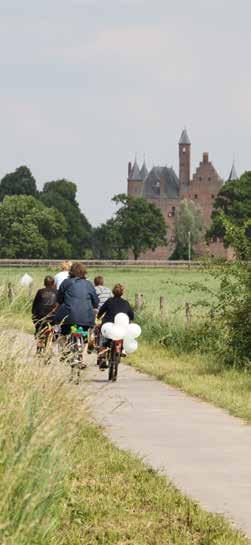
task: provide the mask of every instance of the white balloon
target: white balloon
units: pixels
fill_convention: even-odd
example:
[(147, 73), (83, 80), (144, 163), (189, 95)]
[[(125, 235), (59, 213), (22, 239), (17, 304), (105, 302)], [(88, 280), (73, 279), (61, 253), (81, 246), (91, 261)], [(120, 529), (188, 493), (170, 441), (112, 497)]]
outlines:
[(141, 334), (141, 328), (138, 324), (132, 323), (133, 324), (129, 324), (126, 331), (126, 337), (134, 339), (138, 338)]
[(20, 284), (23, 286), (28, 287), (33, 283), (33, 279), (29, 274), (25, 273), (22, 277), (20, 281)]
[(131, 354), (137, 350), (138, 346), (138, 342), (134, 339), (130, 338), (126, 338), (124, 341), (123, 346), (124, 349), (127, 354)]
[(120, 340), (124, 339), (126, 331), (124, 327), (114, 324), (110, 334), (110, 338), (113, 340)]
[(112, 332), (114, 325), (112, 322), (108, 322), (103, 324), (101, 330), (101, 334), (106, 338), (111, 338), (110, 336)]
[(121, 326), (125, 326), (129, 325), (129, 318), (127, 314), (120, 312), (122, 313), (118, 313), (115, 317), (115, 324)]

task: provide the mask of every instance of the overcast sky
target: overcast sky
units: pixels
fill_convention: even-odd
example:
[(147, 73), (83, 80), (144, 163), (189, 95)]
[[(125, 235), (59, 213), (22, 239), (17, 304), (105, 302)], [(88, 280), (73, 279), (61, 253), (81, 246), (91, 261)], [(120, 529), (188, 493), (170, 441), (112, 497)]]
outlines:
[(47, 181), (64, 177), (77, 183), (79, 201), (82, 209), (92, 223), (97, 224), (109, 218), (113, 209), (110, 199), (114, 194), (126, 191), (127, 163), (136, 156), (141, 163), (145, 154), (148, 167), (159, 164), (173, 166), (178, 173), (177, 142), (183, 127), (187, 128), (192, 144), (192, 166), (194, 171), (203, 151), (209, 151), (210, 157), (222, 177), (227, 178), (234, 153), (238, 173), (251, 168), (251, 35), (250, 31), (251, 11), (251, 0), (62, 0), (0, 0), (0, 68), (1, 72), (0, 129), (0, 177), (23, 164), (29, 166), (40, 187)]

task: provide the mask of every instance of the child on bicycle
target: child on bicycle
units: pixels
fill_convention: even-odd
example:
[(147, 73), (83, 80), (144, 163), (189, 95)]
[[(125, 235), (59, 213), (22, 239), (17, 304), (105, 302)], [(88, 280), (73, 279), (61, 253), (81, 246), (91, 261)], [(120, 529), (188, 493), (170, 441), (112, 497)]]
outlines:
[(95, 289), (99, 299), (99, 304), (98, 311), (101, 307), (107, 300), (108, 299), (112, 297), (112, 293), (109, 287), (104, 286), (104, 277), (102, 276), (96, 276), (94, 279), (94, 283)]
[[(109, 298), (101, 307), (98, 312), (97, 319), (102, 319), (102, 324), (109, 322), (114, 322), (115, 316), (119, 313), (123, 313), (127, 314), (130, 320), (134, 320), (134, 312), (131, 306), (128, 301), (122, 298), (124, 291), (124, 286), (118, 283), (114, 287), (112, 291), (113, 297)], [(104, 350), (101, 349), (101, 352), (98, 357), (97, 363), (100, 367), (102, 369), (106, 367), (106, 363), (104, 354)], [(106, 339), (103, 339), (102, 344), (102, 349), (108, 346), (110, 342)]]
[(112, 291), (113, 296), (106, 300), (104, 304), (99, 309), (97, 317), (98, 319), (102, 318), (102, 324), (108, 322), (114, 322), (115, 316), (119, 313), (123, 313), (127, 314), (130, 320), (134, 320), (134, 312), (131, 306), (128, 301), (122, 298), (124, 291), (124, 286), (118, 283), (114, 287)]

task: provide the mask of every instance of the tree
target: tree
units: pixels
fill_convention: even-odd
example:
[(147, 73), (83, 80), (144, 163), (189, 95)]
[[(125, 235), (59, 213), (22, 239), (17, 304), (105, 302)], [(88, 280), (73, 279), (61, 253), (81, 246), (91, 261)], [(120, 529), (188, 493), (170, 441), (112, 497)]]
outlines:
[[(207, 233), (207, 239), (209, 240), (215, 237), (220, 238), (224, 240), (225, 245), (229, 245), (226, 235), (226, 228), (223, 221), (223, 218), (229, 219), (232, 224), (238, 227), (242, 227), (251, 217), (251, 170), (243, 174), (239, 180), (229, 181), (225, 183), (218, 194), (214, 204), (214, 208), (212, 214), (212, 224)], [(247, 237), (250, 237), (250, 231), (247, 229)]]
[(101, 225), (93, 230), (93, 237), (92, 241), (93, 253), (94, 257), (98, 259), (126, 259), (127, 251), (123, 247), (123, 242), (122, 237), (115, 219), (111, 217), (106, 223)]
[(135, 198), (121, 193), (113, 198), (114, 203), (121, 205), (115, 216), (115, 224), (120, 236), (123, 249), (130, 249), (133, 253), (135, 259), (138, 259), (141, 253), (145, 253), (148, 249), (155, 250), (159, 246), (163, 246), (167, 244), (166, 237), (167, 228), (161, 210), (151, 203), (142, 198)]
[(66, 240), (70, 249), (69, 257), (78, 258), (84, 257), (85, 251), (91, 248), (92, 228), (85, 216), (80, 210), (76, 198), (77, 186), (72, 182), (71, 182), (64, 179), (50, 182), (45, 184), (43, 190), (40, 194), (40, 199), (47, 207), (54, 207), (64, 215), (67, 227), (66, 236)]
[(177, 243), (175, 251), (172, 257), (178, 259), (188, 259), (188, 255), (189, 233), (190, 231), (190, 236), (191, 254), (194, 255), (194, 245), (198, 243), (201, 239), (203, 234), (203, 222), (201, 213), (200, 209), (196, 206), (194, 202), (184, 199), (180, 204), (180, 206), (176, 215), (175, 226), (176, 239)]
[(15, 172), (10, 173), (5, 176), (2, 179), (0, 183), (0, 201), (2, 201), (6, 195), (29, 195), (36, 196), (37, 194), (36, 182), (30, 171), (28, 167), (22, 166), (15, 170)]
[(0, 207), (0, 258), (63, 258), (67, 256), (69, 249), (64, 239), (64, 235), (66, 231), (66, 223), (63, 216), (55, 209), (46, 207), (33, 196), (6, 196)]

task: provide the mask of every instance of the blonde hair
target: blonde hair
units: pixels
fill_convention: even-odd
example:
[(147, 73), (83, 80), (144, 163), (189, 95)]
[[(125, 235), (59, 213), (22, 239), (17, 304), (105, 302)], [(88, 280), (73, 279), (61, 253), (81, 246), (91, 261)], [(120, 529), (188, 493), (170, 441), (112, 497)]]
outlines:
[(61, 270), (64, 271), (69, 271), (72, 265), (72, 262), (70, 261), (65, 261), (61, 263)]

